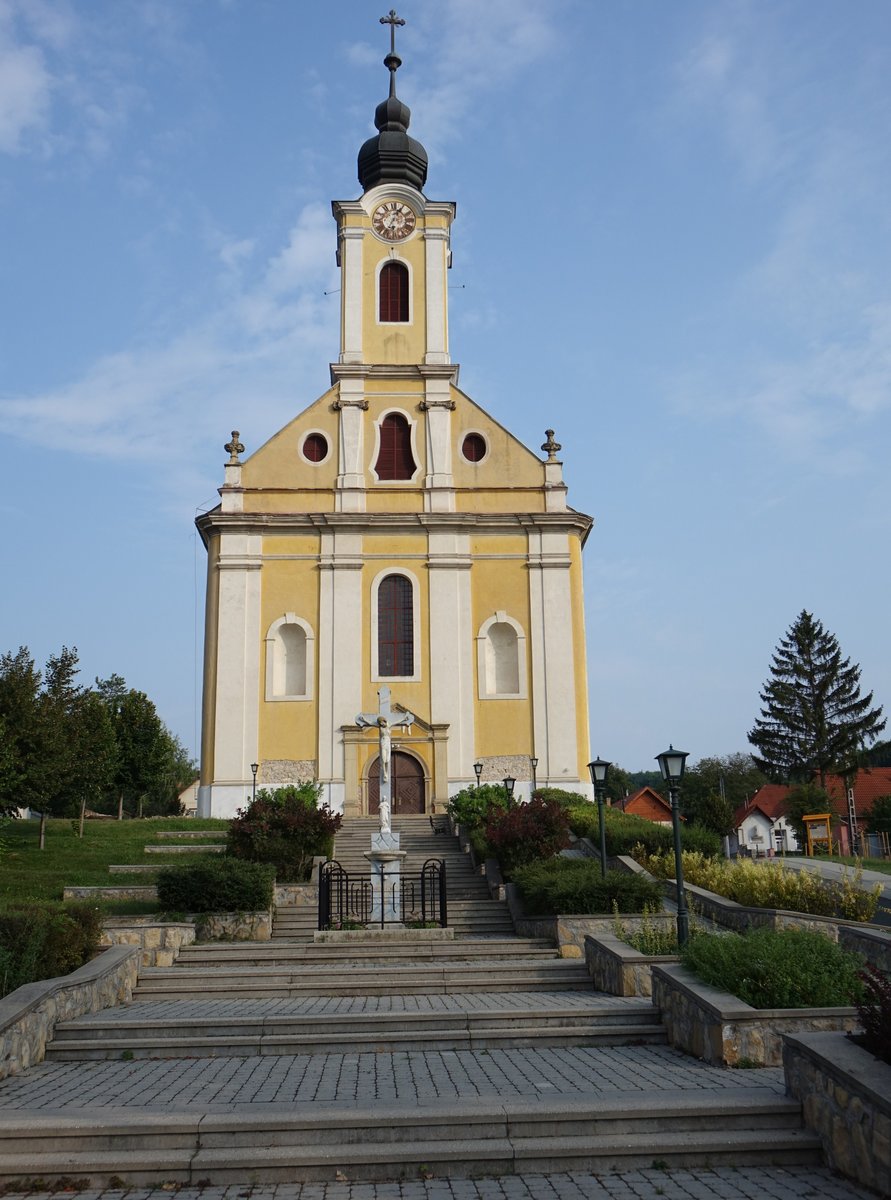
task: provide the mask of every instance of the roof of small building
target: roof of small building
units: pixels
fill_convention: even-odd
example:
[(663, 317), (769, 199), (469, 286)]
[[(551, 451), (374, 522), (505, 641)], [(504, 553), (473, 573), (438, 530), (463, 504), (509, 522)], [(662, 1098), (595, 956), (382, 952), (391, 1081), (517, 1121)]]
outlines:
[[(878, 797), (891, 794), (891, 767), (873, 767), (858, 771), (853, 785), (855, 806), (858, 814), (862, 816), (870, 811), (873, 803)], [(790, 786), (775, 784), (765, 784), (749, 802), (737, 809), (734, 815), (734, 822), (737, 828), (756, 807), (773, 822), (785, 814), (787, 797), (792, 790)], [(846, 786), (843, 776), (828, 776), (826, 789), (831, 799), (831, 811), (841, 816), (847, 816)]]

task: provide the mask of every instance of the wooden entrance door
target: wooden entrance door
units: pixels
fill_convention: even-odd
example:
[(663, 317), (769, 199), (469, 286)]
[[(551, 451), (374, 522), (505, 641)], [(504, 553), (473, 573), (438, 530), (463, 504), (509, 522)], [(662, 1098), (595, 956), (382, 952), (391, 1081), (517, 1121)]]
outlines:
[[(423, 766), (412, 756), (395, 750), (391, 755), (391, 773), (392, 815), (424, 814), (425, 810), (425, 792)], [(377, 814), (379, 810), (379, 758), (375, 757), (369, 769), (368, 782), (368, 810), (370, 815)]]

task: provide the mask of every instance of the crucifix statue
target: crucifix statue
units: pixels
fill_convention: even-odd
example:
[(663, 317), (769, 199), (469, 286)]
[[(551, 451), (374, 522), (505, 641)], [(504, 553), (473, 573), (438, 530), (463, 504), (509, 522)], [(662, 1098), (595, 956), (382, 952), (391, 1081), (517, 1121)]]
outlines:
[(391, 833), (391, 771), (392, 729), (409, 729), (414, 721), (413, 714), (406, 712), (399, 716), (392, 713), (390, 706), (390, 689), (384, 685), (379, 691), (379, 712), (371, 714), (364, 713), (357, 715), (356, 724), (361, 727), (374, 727), (378, 729), (379, 743), (380, 783), (379, 788), (379, 809), (381, 833)]

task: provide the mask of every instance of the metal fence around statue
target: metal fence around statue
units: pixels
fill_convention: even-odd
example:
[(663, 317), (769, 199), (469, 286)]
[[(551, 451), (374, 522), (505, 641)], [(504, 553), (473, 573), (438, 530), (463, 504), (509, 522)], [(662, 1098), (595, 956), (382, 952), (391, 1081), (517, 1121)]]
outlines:
[(382, 914), (388, 911), (399, 914), (399, 918), (373, 917), (374, 897), (369, 875), (351, 875), (334, 859), (319, 865), (318, 885), (318, 930), (343, 930), (384, 927), (388, 924), (412, 928), (443, 927), (447, 926), (446, 865), (441, 859), (428, 859), (417, 875), (401, 874), (391, 886), (391, 905), (381, 905)]

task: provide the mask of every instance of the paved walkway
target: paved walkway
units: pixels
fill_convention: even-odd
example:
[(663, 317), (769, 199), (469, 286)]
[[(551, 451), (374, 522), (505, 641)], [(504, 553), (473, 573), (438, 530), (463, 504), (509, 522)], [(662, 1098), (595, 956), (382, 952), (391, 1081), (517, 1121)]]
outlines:
[(763, 1068), (740, 1071), (710, 1066), (665, 1046), (624, 1046), (614, 1047), (529, 1048), (422, 1052), (342, 1053), (177, 1059), (44, 1063), (0, 1083), (0, 1111), (27, 1109), (74, 1110), (118, 1106), (169, 1111), (257, 1104), (410, 1102), (492, 1097), (543, 1096), (689, 1090), (720, 1092), (728, 1088), (764, 1088), (771, 1093), (785, 1094), (782, 1068)]
[[(436, 1180), (398, 1183), (356, 1184), (349, 1183), (188, 1188), (171, 1188), (88, 1191), (80, 1192), (77, 1200), (168, 1200), (174, 1192), (180, 1200), (658, 1200), (856, 1200), (875, 1200), (874, 1194), (855, 1187), (824, 1169), (801, 1167), (777, 1168), (744, 1168), (669, 1170), (634, 1170), (599, 1176), (576, 1173), (561, 1173), (476, 1180)], [(58, 1200), (58, 1194), (30, 1192), (26, 1200)], [(5, 1200), (25, 1200), (22, 1193), (4, 1193)]]

